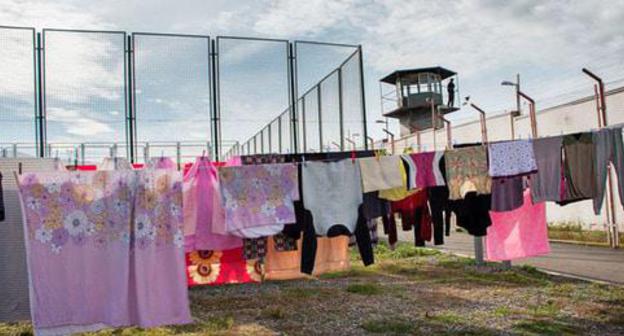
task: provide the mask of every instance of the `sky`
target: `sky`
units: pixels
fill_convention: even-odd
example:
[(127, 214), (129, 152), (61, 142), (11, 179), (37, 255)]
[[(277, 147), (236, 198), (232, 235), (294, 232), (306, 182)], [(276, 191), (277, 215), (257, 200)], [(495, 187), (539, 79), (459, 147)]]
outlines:
[[(593, 94), (592, 81), (580, 71), (584, 66), (604, 77), (610, 89), (624, 84), (624, 1), (525, 1), (469, 0), (432, 1), (409, 0), (273, 1), (94, 1), (60, 0), (52, 1), (0, 0), (0, 25), (55, 28), (194, 34), (216, 36), (246, 36), (292, 40), (308, 40), (363, 45), (366, 102), (369, 136), (382, 138), (381, 125), (373, 122), (381, 117), (378, 79), (395, 70), (440, 65), (458, 72), (460, 96), (468, 96), (490, 114), (515, 108), (513, 88), (500, 86), (501, 80), (512, 80), (520, 73), (523, 91), (536, 98), (539, 108)], [(124, 138), (123, 119), (123, 36), (114, 34), (89, 36), (49, 32), (46, 37), (46, 103), (49, 122), (48, 139), (55, 142), (106, 141)], [(138, 140), (194, 140), (201, 147), (212, 131), (208, 125), (210, 94), (206, 78), (207, 40), (202, 38), (180, 40), (143, 36), (136, 42)], [(223, 39), (220, 52), (221, 68), (222, 130), (224, 139), (243, 141), (279, 115), (288, 105), (284, 43), (279, 41), (260, 43)], [(0, 33), (0, 108), (0, 121), (12, 129), (0, 138), (0, 142), (27, 141), (34, 132), (27, 121), (32, 110), (32, 70), (31, 47), (23, 42), (30, 37), (27, 31), (18, 36)], [(329, 48), (302, 45), (298, 52), (299, 94), (304, 92), (354, 51), (348, 48)], [(461, 110), (450, 117), (458, 122), (475, 118), (469, 110)], [(323, 90), (332, 90), (331, 77)], [(398, 133), (398, 126), (392, 122), (391, 129)], [(333, 104), (330, 98), (322, 104)]]

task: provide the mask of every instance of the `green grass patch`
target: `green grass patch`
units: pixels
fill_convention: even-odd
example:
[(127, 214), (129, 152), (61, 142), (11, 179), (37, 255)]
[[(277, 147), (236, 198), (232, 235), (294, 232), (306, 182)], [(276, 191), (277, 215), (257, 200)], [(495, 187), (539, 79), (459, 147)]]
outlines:
[(494, 317), (506, 317), (510, 316), (514, 314), (514, 312), (511, 308), (504, 306), (499, 306), (492, 310), (491, 313)]
[(264, 308), (261, 313), (261, 316), (265, 318), (276, 320), (284, 319), (287, 315), (286, 312), (283, 307), (279, 306), (271, 306)]
[(467, 319), (463, 316), (451, 311), (444, 311), (439, 313), (438, 313), (430, 317), (433, 320), (439, 322), (443, 324), (462, 324), (467, 322)]
[(346, 287), (346, 291), (350, 293), (358, 294), (363, 295), (377, 295), (382, 293), (382, 289), (378, 284), (374, 283), (358, 283), (354, 284), (351, 284)]
[(555, 321), (539, 319), (531, 319), (527, 320), (523, 320), (514, 324), (512, 329), (518, 332), (522, 335), (559, 335), (575, 335), (579, 333), (579, 331), (571, 325), (560, 321)]
[(396, 335), (408, 335), (413, 333), (414, 329), (413, 324), (407, 321), (394, 318), (389, 319), (385, 319), (368, 321), (364, 322), (361, 326), (364, 330), (368, 332), (373, 333)]
[(553, 318), (558, 316), (560, 311), (560, 306), (553, 301), (549, 301), (545, 303), (537, 305), (529, 305), (528, 310), (533, 316), (538, 318), (545, 317)]

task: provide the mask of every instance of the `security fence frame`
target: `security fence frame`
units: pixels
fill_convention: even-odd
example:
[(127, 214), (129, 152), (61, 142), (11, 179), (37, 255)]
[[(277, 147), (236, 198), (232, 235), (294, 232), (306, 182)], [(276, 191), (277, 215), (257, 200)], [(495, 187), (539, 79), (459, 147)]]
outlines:
[[(32, 121), (34, 137), (32, 144), (21, 134), (0, 139), (0, 157), (29, 156), (31, 151), (38, 157), (53, 157), (61, 155), (76, 163), (84, 164), (104, 154), (125, 156), (133, 162), (145, 161), (155, 152), (174, 152), (179, 161), (192, 156), (181, 152), (208, 152), (216, 160), (225, 159), (233, 155), (264, 153), (300, 153), (310, 150), (313, 122), (310, 113), (318, 113), (318, 140), (319, 146), (314, 151), (335, 150), (328, 148), (322, 123), (324, 116), (321, 105), (323, 97), (321, 90), (328, 77), (337, 75), (337, 87), (331, 90), (338, 102), (336, 123), (330, 125), (339, 130), (340, 138), (332, 139), (337, 149), (346, 150), (343, 89), (347, 85), (359, 88), (360, 106), (354, 107), (361, 116), (356, 122), (361, 122), (361, 142), (353, 147), (367, 148), (366, 117), (362, 54), (362, 46), (308, 41), (295, 41), (247, 37), (180, 34), (99, 30), (45, 29), (38, 31), (34, 28), (0, 26), (0, 33), (19, 30), (32, 32), (32, 102), (33, 110)], [(145, 37), (156, 37), (205, 41), (205, 62), (201, 60), (201, 70), (206, 72), (196, 77), (202, 81), (202, 95), (209, 98), (196, 109), (208, 118), (196, 120), (209, 129), (207, 138), (199, 140), (164, 141), (157, 139), (148, 141), (140, 135), (142, 123), (140, 111), (137, 82), (144, 73), (137, 73), (137, 53), (144, 52), (136, 42)], [(224, 137), (222, 128), (224, 101), (221, 95), (223, 63), (223, 41), (271, 42), (284, 47), (283, 56), (285, 76), (280, 84), (286, 92), (278, 93), (285, 98), (284, 106), (264, 124), (258, 123), (258, 131), (248, 139), (234, 139), (230, 134)], [(298, 96), (298, 55), (297, 46), (312, 45), (351, 48), (355, 50), (341, 64), (303, 94)], [(77, 58), (90, 54), (97, 61), (103, 61), (102, 68), (109, 67), (115, 75), (110, 78), (112, 91), (120, 91), (113, 98), (105, 97), (100, 101), (91, 97), (89, 83), (100, 84), (92, 78), (85, 79), (86, 87), (80, 87), (80, 83), (70, 83), (69, 89), (60, 89), (60, 97), (54, 97), (50, 76), (55, 75), (55, 83), (68, 71), (74, 71), (74, 77), (80, 78), (86, 70), (72, 64), (62, 64), (64, 55), (73, 54)], [(89, 114), (111, 132), (102, 139), (93, 139), (86, 129), (78, 132), (84, 141), (67, 141), (61, 132), (67, 128), (59, 127), (52, 136), (49, 132), (50, 123), (68, 124), (84, 122), (78, 113)], [(106, 36), (96, 50), (89, 50), (89, 44), (77, 45), (66, 42), (55, 44), (52, 34), (67, 37), (83, 36), (86, 41), (95, 37)], [(56, 99), (60, 101), (65, 98), (63, 94), (85, 100), (74, 105), (67, 111), (50, 105)], [(342, 72), (346, 62), (356, 62), (358, 74), (352, 74), (353, 83), (344, 82)], [(60, 48), (63, 52), (55, 55), (54, 65), (62, 72), (52, 74), (50, 60), (52, 47)], [(306, 102), (313, 99), (318, 102), (317, 111), (306, 111)], [(13, 110), (16, 106), (9, 106), (7, 122), (16, 122)], [(117, 105), (120, 111), (111, 111), (111, 115), (104, 115), (102, 109), (116, 110)], [(163, 129), (163, 132), (184, 132), (184, 130)], [(30, 38), (24, 38), (23, 43), (30, 43)], [(176, 52), (185, 57), (183, 50)], [(168, 78), (159, 78), (166, 82)]]

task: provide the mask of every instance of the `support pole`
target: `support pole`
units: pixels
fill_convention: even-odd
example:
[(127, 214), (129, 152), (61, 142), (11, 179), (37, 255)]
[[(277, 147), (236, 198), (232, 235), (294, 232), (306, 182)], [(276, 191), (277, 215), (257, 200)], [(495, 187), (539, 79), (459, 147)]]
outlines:
[[(619, 229), (617, 223), (614, 201), (613, 192), (612, 165), (609, 163), (607, 167), (607, 220), (610, 227), (609, 234), (610, 232), (610, 241), (611, 247), (615, 248), (619, 247)], [(599, 118), (599, 127), (608, 127), (608, 122), (607, 115), (606, 100), (603, 80), (598, 76), (586, 68), (583, 68), (582, 71), (597, 82), (597, 90), (595, 89), (595, 94), (597, 92), (599, 97), (597, 111), (601, 112)], [(602, 125), (600, 125), (600, 116), (602, 120)], [(611, 216), (608, 215), (610, 211)]]

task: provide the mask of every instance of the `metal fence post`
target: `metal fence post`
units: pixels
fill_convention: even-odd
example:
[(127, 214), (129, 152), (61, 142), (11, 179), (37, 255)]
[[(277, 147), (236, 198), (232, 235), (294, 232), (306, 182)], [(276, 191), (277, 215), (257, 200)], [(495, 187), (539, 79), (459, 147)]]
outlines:
[(126, 64), (124, 71), (126, 77), (124, 83), (124, 88), (126, 95), (126, 127), (127, 155), (133, 164), (136, 160), (135, 150), (136, 138), (136, 130), (135, 101), (134, 97), (135, 91), (134, 74), (134, 39), (132, 35), (128, 35), (127, 38), (126, 56), (124, 61)]
[(84, 143), (81, 143), (80, 146), (80, 150), (81, 164), (84, 165), (85, 165), (86, 148)]
[(46, 145), (45, 100), (45, 87), (44, 80), (45, 82), (44, 63), (44, 40), (41, 33), (36, 33), (36, 57), (35, 69), (36, 95), (37, 99), (36, 104), (38, 108), (36, 119), (36, 126), (38, 142), (36, 146), (38, 147), (38, 157), (45, 157), (46, 153), (45, 149)]
[(296, 44), (288, 43), (287, 58), (288, 56), (288, 65), (289, 95), (289, 102), (291, 110), (290, 117), (292, 125), (291, 128), (291, 143), (293, 147), (293, 153), (299, 153), (298, 135), (297, 122), (298, 124), (297, 111), (298, 105), (297, 71)]
[(322, 100), (321, 87), (320, 83), (318, 84), (317, 85), (317, 100), (318, 108), (319, 138), (319, 151), (323, 153), (323, 137), (322, 116)]
[(12, 146), (13, 157), (16, 158), (18, 157), (18, 147), (16, 143), (13, 143)]
[(344, 127), (343, 104), (343, 96), (342, 73), (342, 69), (338, 68), (337, 72), (338, 82), (338, 101), (339, 123), (339, 128), (340, 140), (339, 142), (341, 151), (344, 151), (345, 148), (344, 143)]
[(150, 146), (149, 142), (146, 142), (143, 149), (144, 161), (144, 163), (148, 163), (148, 162), (150, 158)]
[(218, 162), (221, 148), (220, 135), (219, 131), (220, 129), (220, 98), (219, 85), (218, 42), (213, 39), (210, 39), (209, 54), (210, 58), (209, 61), (211, 73), (210, 80), (212, 100), (211, 126), (212, 128), (212, 140), (214, 148), (214, 160)]
[(180, 142), (176, 142), (176, 160), (178, 167), (179, 170), (180, 168), (182, 163), (181, 150), (181, 144)]
[(361, 102), (362, 111), (363, 125), (363, 129), (364, 149), (368, 151), (368, 142), (365, 140), (368, 138), (367, 123), (366, 103), (365, 98), (364, 70), (363, 67), (363, 59), (362, 46), (358, 44), (358, 54), (360, 77)]

